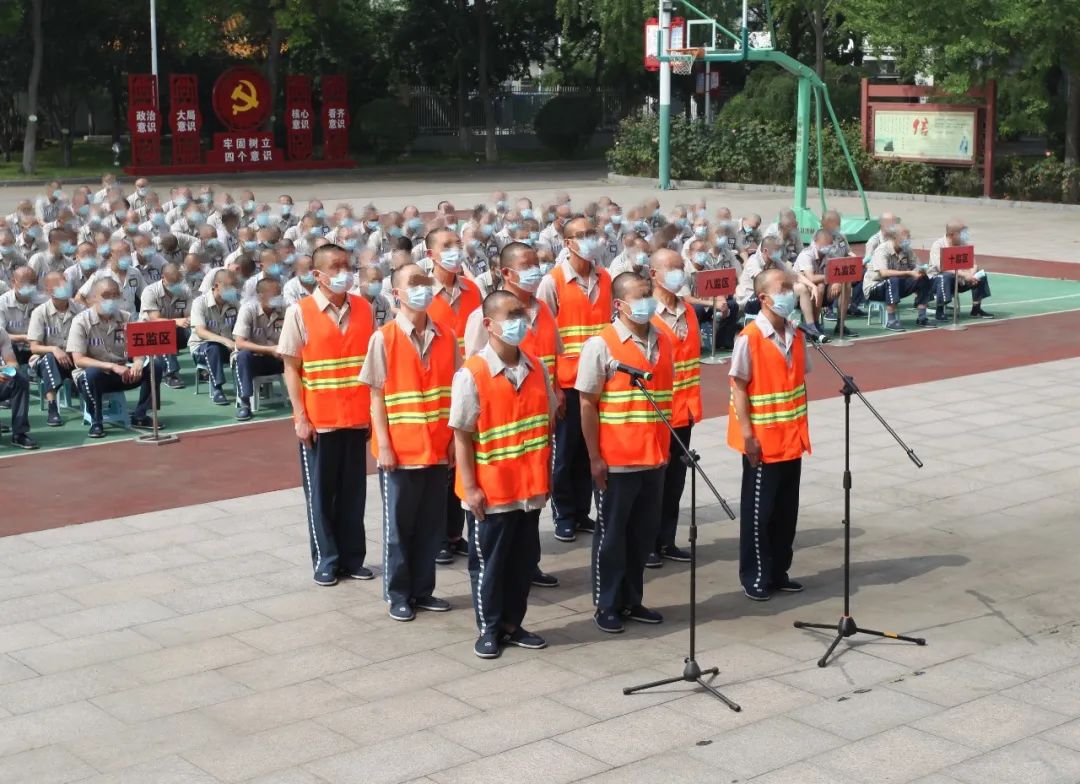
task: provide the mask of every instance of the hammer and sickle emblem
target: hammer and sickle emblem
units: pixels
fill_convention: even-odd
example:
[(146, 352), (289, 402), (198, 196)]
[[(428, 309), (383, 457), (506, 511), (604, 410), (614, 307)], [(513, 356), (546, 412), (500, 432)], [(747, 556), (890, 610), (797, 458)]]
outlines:
[(232, 91), (230, 97), (234, 102), (232, 106), (232, 112), (233, 116), (259, 107), (258, 95), (255, 87), (249, 80), (240, 79)]

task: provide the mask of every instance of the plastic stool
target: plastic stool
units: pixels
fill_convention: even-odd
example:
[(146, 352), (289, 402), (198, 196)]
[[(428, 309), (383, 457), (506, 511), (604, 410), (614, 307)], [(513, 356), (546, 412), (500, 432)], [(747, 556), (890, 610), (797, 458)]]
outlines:
[[(270, 403), (282, 402), (288, 407), (290, 403), (285, 384), (281, 374), (257, 376), (252, 379), (253, 395), (251, 402), (251, 412), (258, 412), (263, 402)], [(274, 394), (274, 383), (279, 384), (280, 394)], [(268, 394), (261, 394), (264, 387), (268, 388)]]
[[(75, 407), (72, 404), (72, 396), (73, 384), (71, 379), (65, 378), (61, 386), (57, 391), (57, 401), (60, 407), (71, 409)], [(41, 411), (46, 411), (48, 407), (47, 403), (45, 385), (44, 380), (38, 379), (37, 390), (38, 388), (39, 406)]]
[(881, 327), (885, 325), (887, 320), (887, 311), (885, 303), (877, 301), (871, 300), (867, 304), (867, 326), (870, 326), (875, 312), (876, 310), (879, 314)]
[[(208, 366), (205, 363), (193, 358), (195, 362), (195, 382), (194, 391), (195, 395), (200, 395), (200, 384), (210, 384), (210, 371)], [(202, 376), (203, 372), (207, 375), (205, 381)]]
[[(120, 391), (102, 394), (102, 404), (103, 410), (102, 423), (116, 425), (127, 430), (130, 426), (130, 415), (125, 393)], [(93, 419), (88, 407), (88, 403), (84, 400), (83, 409), (83, 424), (88, 425), (92, 424)]]

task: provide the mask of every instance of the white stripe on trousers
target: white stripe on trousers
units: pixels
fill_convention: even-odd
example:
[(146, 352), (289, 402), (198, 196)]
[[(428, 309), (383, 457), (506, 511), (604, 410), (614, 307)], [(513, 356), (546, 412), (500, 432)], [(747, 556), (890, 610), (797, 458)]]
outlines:
[(307, 451), (308, 451), (304, 444), (300, 442), (301, 457), (301, 461), (306, 484), (306, 503), (310, 530), (312, 538), (316, 551), (316, 562), (314, 566), (315, 573), (318, 573), (321, 563), (321, 551), (316, 533), (313, 508), (312, 503), (311, 496), (314, 491), (311, 479), (311, 475)]
[(604, 491), (597, 489), (598, 503), (598, 511), (597, 522), (599, 526), (599, 540), (597, 544), (594, 560), (594, 584), (593, 603), (598, 606), (600, 591), (600, 561), (606, 530), (603, 508)]
[(480, 629), (481, 636), (487, 632), (486, 620), (484, 614), (482, 597), (485, 573), (485, 562), (482, 550), (480, 544), (479, 533), (480, 521), (475, 521), (473, 526), (474, 538), (474, 545), (476, 549), (479, 567), (476, 598), (478, 611), (478, 616), (481, 624)]

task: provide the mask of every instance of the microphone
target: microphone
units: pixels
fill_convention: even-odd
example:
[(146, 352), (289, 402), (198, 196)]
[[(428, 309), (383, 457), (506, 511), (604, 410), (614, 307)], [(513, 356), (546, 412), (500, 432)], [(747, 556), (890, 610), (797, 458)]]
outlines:
[(812, 343), (817, 344), (823, 343), (824, 336), (817, 332), (814, 332), (810, 330), (805, 322), (801, 322), (795, 325), (798, 330), (802, 332), (807, 339)]
[(621, 372), (627, 374), (633, 379), (648, 381), (652, 380), (653, 376), (653, 372), (643, 370), (626, 365), (613, 359), (609, 364), (609, 369), (616, 372)]

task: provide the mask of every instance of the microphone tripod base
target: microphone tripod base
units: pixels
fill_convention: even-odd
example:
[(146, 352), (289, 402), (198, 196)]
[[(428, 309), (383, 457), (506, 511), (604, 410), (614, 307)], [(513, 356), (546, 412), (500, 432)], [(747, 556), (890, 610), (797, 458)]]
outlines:
[(703, 679), (704, 675), (715, 676), (720, 672), (718, 668), (701, 669), (695, 659), (689, 657), (685, 662), (684, 673), (680, 676), (665, 679), (623, 689), (623, 695), (629, 695), (641, 691), (681, 682), (695, 683), (705, 689), (735, 712), (741, 712), (741, 707)]
[(836, 636), (825, 653), (817, 663), (819, 667), (824, 667), (828, 664), (828, 660), (842, 639), (859, 634), (863, 634), (913, 643), (919, 646), (925, 646), (927, 641), (923, 638), (918, 638), (900, 635), (893, 632), (872, 630), (859, 627), (852, 616), (842, 616), (836, 625), (795, 621), (793, 625), (798, 629), (812, 629), (835, 630)]

